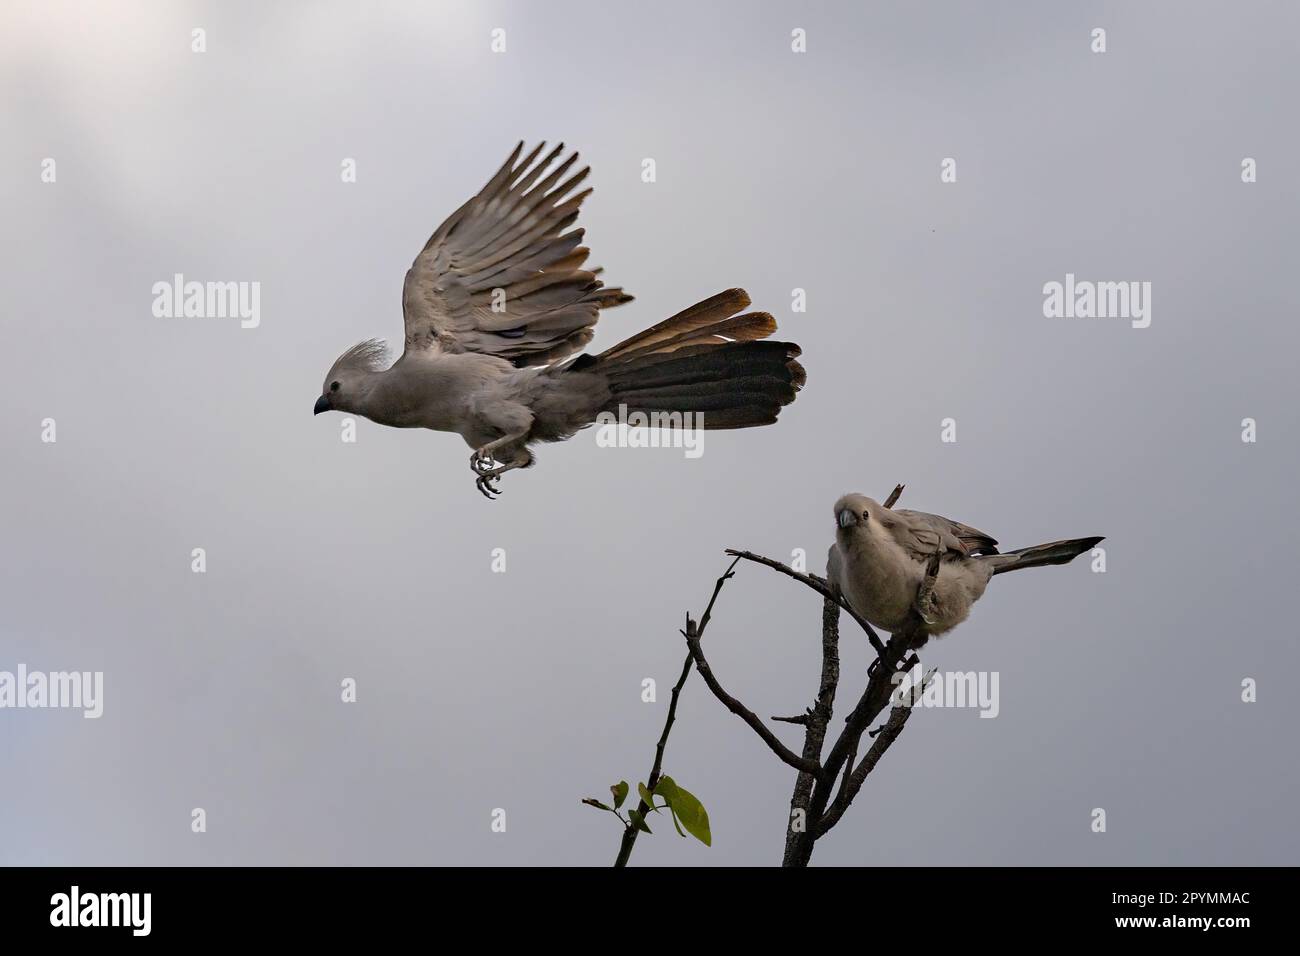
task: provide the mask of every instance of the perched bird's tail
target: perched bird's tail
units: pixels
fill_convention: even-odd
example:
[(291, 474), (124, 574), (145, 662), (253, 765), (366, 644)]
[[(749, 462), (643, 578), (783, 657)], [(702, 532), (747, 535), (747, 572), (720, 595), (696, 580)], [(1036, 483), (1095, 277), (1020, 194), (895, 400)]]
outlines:
[(993, 574), (1033, 567), (1067, 564), (1079, 555), (1089, 551), (1105, 538), (1100, 536), (1077, 539), (1071, 539), (1047, 543), (980, 558), (994, 564)]
[[(801, 351), (796, 344), (764, 340), (777, 329), (773, 316), (763, 312), (741, 313), (751, 302), (742, 289), (731, 289), (713, 296), (591, 358), (584, 369), (604, 375), (610, 396), (602, 411), (655, 414), (694, 413), (705, 429), (743, 428), (774, 423), (781, 408), (791, 403), (807, 378), (797, 359)], [(668, 420), (660, 423), (682, 427)]]

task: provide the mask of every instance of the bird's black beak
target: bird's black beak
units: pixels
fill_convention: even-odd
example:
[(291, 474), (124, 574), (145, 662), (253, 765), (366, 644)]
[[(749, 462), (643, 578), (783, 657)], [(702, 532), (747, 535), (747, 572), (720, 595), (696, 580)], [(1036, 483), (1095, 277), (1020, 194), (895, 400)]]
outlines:
[(846, 508), (839, 512), (837, 519), (838, 526), (841, 528), (847, 528), (852, 526), (857, 523), (857, 517), (852, 509)]
[(317, 415), (332, 408), (326, 396), (322, 395), (316, 401), (314, 407), (313, 414)]

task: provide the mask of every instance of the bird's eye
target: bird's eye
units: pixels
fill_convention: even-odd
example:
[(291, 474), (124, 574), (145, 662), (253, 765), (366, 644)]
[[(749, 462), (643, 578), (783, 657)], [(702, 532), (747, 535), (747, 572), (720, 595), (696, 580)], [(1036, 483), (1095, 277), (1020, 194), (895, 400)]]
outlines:
[(336, 381), (330, 384), (330, 391), (334, 392), (338, 391), (340, 387), (340, 382)]
[(869, 512), (864, 510), (861, 516), (863, 521), (865, 522), (869, 520)]

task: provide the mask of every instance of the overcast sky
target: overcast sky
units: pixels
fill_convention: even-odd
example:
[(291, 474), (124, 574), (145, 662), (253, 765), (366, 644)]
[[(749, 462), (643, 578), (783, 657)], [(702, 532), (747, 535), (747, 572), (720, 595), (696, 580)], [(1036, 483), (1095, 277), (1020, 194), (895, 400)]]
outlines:
[[(1278, 4), (672, 3), (14, 3), (0, 8), (0, 233), (4, 248), (0, 319), (9, 348), (0, 425), (0, 669), (103, 671), (103, 717), (64, 710), (0, 710), (0, 862), (23, 864), (610, 864), (619, 824), (578, 802), (620, 779), (644, 779), (684, 649), (677, 628), (705, 602), (730, 546), (822, 567), (838, 495), (907, 486), (902, 505), (951, 515), (1014, 547), (1062, 537), (1107, 535), (1105, 574), (1090, 561), (997, 578), (967, 624), (922, 653), (926, 666), (999, 673), (1000, 715), (960, 709), (920, 711), (813, 861), (822, 864), (1270, 864), (1297, 862), (1295, 547), (1297, 288), (1297, 8)], [(720, 289), (742, 285), (804, 351), (808, 386), (773, 428), (711, 433), (698, 460), (671, 449), (599, 449), (593, 431), (540, 451), (537, 468), (506, 476), (494, 504), (476, 494), (460, 437), (359, 425), (356, 443), (341, 442), (339, 416), (309, 414), (335, 355), (371, 335), (400, 342), (402, 274), (433, 228), (486, 180), (518, 140), (565, 140), (594, 168), (582, 219), (594, 259), (638, 300), (603, 317), (593, 346), (601, 349)], [(777, 864), (793, 776), (694, 676), (686, 688), (664, 767), (711, 811), (711, 849), (661, 827), (639, 842), (633, 864)], [(797, 713), (816, 694), (821, 601), (794, 582), (749, 565), (723, 591), (705, 642), (723, 684), (761, 715)], [(261, 321), (154, 317), (152, 286), (179, 273), (192, 280), (260, 283)], [(1151, 282), (1151, 321), (1043, 317), (1044, 283), (1078, 279)], [(868, 648), (846, 620), (839, 722), (864, 679)], [(658, 681), (658, 702), (641, 702), (643, 679)], [(192, 809), (206, 810), (207, 833), (191, 833)], [(1107, 833), (1091, 832), (1093, 808), (1106, 809)], [(191, 572), (192, 549), (205, 548), (207, 573)], [(943, 159), (956, 159), (956, 183), (939, 181)], [(1244, 679), (1258, 681), (1258, 702), (1241, 702)]]

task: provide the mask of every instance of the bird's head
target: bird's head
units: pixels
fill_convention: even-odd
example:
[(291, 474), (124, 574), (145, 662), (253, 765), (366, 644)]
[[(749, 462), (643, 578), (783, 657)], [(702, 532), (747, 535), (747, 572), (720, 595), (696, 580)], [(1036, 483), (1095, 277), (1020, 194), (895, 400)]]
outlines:
[(873, 522), (878, 522), (881, 506), (874, 500), (864, 495), (853, 493), (842, 496), (835, 504), (834, 511), (837, 527), (837, 537), (841, 539), (850, 539), (868, 533)]
[(360, 413), (360, 401), (368, 393), (374, 374), (386, 368), (387, 346), (382, 340), (368, 340), (350, 348), (337, 359), (325, 377), (321, 394), (314, 405), (314, 414), (332, 410)]

